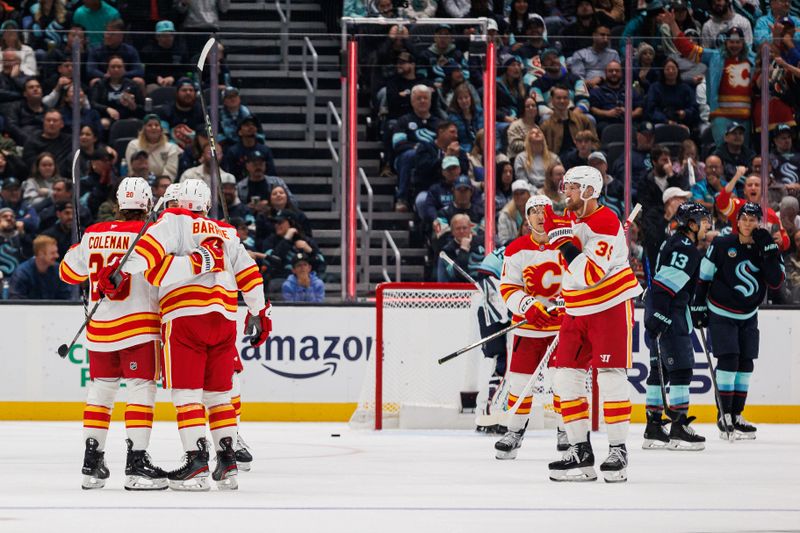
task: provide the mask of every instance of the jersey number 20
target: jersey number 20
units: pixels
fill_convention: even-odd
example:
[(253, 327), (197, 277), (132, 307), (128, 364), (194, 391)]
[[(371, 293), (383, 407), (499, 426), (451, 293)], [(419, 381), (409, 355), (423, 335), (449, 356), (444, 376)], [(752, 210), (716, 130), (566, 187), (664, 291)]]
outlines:
[[(97, 288), (98, 273), (108, 264), (110, 264), (121, 258), (125, 254), (119, 253), (114, 253), (109, 255), (107, 263), (102, 254), (98, 253), (92, 253), (89, 257), (89, 265), (91, 288), (91, 300), (96, 301), (100, 299), (100, 294)], [(130, 294), (130, 278), (128, 277), (123, 281), (117, 294), (112, 297), (107, 296), (108, 299), (114, 301), (121, 301), (126, 299)]]

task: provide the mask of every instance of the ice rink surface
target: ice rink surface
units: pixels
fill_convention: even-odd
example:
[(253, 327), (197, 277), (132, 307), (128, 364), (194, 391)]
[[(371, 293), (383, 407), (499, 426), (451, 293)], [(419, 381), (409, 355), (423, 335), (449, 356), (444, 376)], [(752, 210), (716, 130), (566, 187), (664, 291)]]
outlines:
[[(146, 493), (123, 491), (124, 458), (124, 426), (113, 422), (106, 450), (111, 477), (104, 490), (80, 490), (82, 454), (80, 423), (0, 422), (0, 532), (224, 532), (440, 532), (624, 532), (733, 532), (800, 531), (800, 425), (759, 425), (757, 441), (729, 443), (720, 441), (711, 426), (699, 425), (697, 431), (709, 438), (705, 452), (641, 451), (642, 425), (633, 425), (631, 430), (629, 480), (626, 484), (586, 483), (552, 483), (547, 478), (546, 463), (559, 457), (555, 449), (554, 430), (529, 432), (516, 461), (496, 461), (492, 455), (495, 438), (466, 431), (351, 431), (343, 424), (244, 423), (241, 431), (256, 456), (252, 472), (239, 474), (240, 490), (233, 492), (179, 493), (170, 490)], [(181, 451), (174, 423), (156, 423), (150, 451), (155, 463), (168, 469), (178, 465)], [(608, 451), (604, 434), (594, 434), (593, 443), (598, 466)]]

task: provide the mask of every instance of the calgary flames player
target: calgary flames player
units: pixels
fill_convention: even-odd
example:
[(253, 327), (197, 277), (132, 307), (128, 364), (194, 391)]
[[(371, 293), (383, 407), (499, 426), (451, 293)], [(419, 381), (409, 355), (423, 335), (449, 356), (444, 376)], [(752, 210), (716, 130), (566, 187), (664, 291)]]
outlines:
[[(261, 273), (238, 239), (236, 229), (228, 224), (205, 218), (211, 202), (210, 188), (201, 180), (190, 179), (182, 183), (178, 193), (178, 208), (167, 209), (143, 236), (123, 269), (129, 275), (146, 271), (146, 279), (159, 289), (162, 329), (165, 388), (172, 389), (173, 402), (176, 406), (179, 432), (186, 457), (185, 465), (168, 474), (169, 486), (175, 490), (209, 490), (208, 445), (205, 438), (205, 405), (208, 409), (208, 421), (217, 454), (217, 464), (212, 476), (220, 489), (238, 489), (234, 443), (237, 433), (236, 415), (231, 400), (232, 376), (236, 356), (236, 332), (237, 291), (241, 290), (248, 310), (245, 333), (252, 336), (251, 343), (257, 345), (264, 343), (271, 329), (270, 306), (265, 301)], [(113, 287), (118, 286), (107, 268), (100, 279)]]
[[(156, 383), (159, 376), (158, 347), (160, 332), (157, 291), (146, 282), (142, 274), (127, 277), (114, 294), (105, 296), (87, 327), (86, 338), (90, 363), (90, 380), (84, 415), (84, 430), (85, 450), (82, 488), (87, 489), (102, 488), (110, 475), (104, 460), (105, 444), (115, 398), (122, 377), (125, 381), (128, 396), (125, 414), (127, 452), (125, 488), (129, 490), (158, 490), (167, 488), (167, 473), (152, 464), (146, 451), (152, 428)], [(143, 178), (127, 177), (120, 183), (117, 193), (119, 221), (97, 223), (88, 228), (79, 243), (70, 248), (60, 265), (60, 278), (69, 284), (79, 284), (89, 278), (92, 303), (103, 297), (98, 289), (98, 273), (107, 265), (119, 260), (125, 253), (142, 227), (152, 203), (151, 188)]]
[[(509, 408), (516, 404), (531, 376), (535, 371), (558, 331), (561, 319), (557, 314), (551, 315), (547, 309), (559, 295), (562, 272), (559, 250), (551, 246), (543, 225), (545, 208), (552, 206), (550, 199), (542, 195), (530, 197), (525, 206), (526, 218), (532, 230), (531, 235), (518, 237), (506, 247), (500, 286), (501, 294), (513, 315), (512, 322), (517, 324), (525, 318), (529, 323), (514, 330), (511, 361), (506, 377), (509, 386), (508, 403)], [(515, 413), (511, 415), (507, 425), (508, 431), (495, 445), (497, 459), (515, 459), (522, 442), (530, 416), (533, 396), (528, 390)], [(559, 398), (554, 396), (554, 408), (559, 411)], [(559, 444), (567, 439), (565, 433)]]
[(597, 379), (609, 443), (609, 456), (599, 467), (606, 482), (627, 481), (627, 452), (625, 444), (629, 427), (631, 407), (626, 369), (631, 367), (633, 316), (633, 300), (642, 290), (628, 262), (629, 252), (623, 227), (614, 213), (597, 202), (604, 182), (598, 169), (586, 165), (570, 168), (563, 179), (568, 215), (556, 215), (550, 207), (545, 207), (544, 227), (548, 234), (551, 245), (559, 250), (567, 266), (562, 278), (562, 293), (566, 311), (559, 334), (559, 342), (555, 354), (554, 392), (561, 397), (561, 412), (570, 445), (562, 460), (549, 463), (550, 479), (556, 481), (592, 481), (596, 479), (593, 452), (588, 437), (589, 427), (589, 407), (585, 397), (585, 383), (589, 366), (598, 369)]

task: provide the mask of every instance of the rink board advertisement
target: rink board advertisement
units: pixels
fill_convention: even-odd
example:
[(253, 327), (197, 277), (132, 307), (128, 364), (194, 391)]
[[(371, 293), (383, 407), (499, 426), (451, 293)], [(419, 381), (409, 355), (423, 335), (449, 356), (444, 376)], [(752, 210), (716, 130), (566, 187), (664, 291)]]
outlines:
[[(367, 306), (316, 307), (275, 306), (272, 316), (274, 326), (273, 335), (266, 344), (258, 348), (251, 347), (241, 332), (244, 314), (239, 319), (238, 349), (245, 368), (242, 379), (243, 418), (251, 420), (315, 420), (346, 421), (354, 410), (369, 361), (375, 354), (375, 309)], [(81, 306), (47, 305), (0, 305), (0, 322), (2, 329), (0, 355), (5, 373), (0, 390), (0, 418), (58, 420), (81, 418), (86, 383), (89, 378), (88, 355), (81, 339), (65, 360), (58, 357), (56, 348), (71, 339), (84, 317)], [(764, 310), (759, 315), (761, 334), (760, 352), (748, 397), (749, 415), (756, 422), (800, 422), (800, 311)], [(649, 352), (642, 325), (642, 310), (637, 308), (633, 352), (634, 366), (629, 372), (635, 421), (642, 418)], [(706, 360), (699, 339), (695, 338), (696, 366), (691, 388), (692, 402), (702, 419), (713, 412), (714, 398)], [(174, 418), (174, 412), (164, 391), (159, 391), (157, 418)], [(464, 355), (479, 361), (479, 349)], [(413, 335), (413, 325), (406, 326)], [(124, 391), (119, 398), (124, 401)]]

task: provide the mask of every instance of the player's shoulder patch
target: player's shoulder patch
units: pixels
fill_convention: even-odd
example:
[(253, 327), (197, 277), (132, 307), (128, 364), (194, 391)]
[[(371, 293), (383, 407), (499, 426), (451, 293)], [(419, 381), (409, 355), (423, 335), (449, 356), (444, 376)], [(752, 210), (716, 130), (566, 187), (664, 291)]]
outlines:
[(99, 222), (92, 225), (87, 228), (84, 233), (99, 233), (112, 231), (119, 232), (123, 232), (138, 233), (141, 229), (144, 223), (143, 221), (105, 221), (103, 222)]
[(577, 222), (587, 224), (592, 231), (598, 234), (611, 235), (616, 235), (619, 231), (621, 227), (621, 223), (612, 210), (602, 205), (600, 208), (589, 216), (581, 219)]

